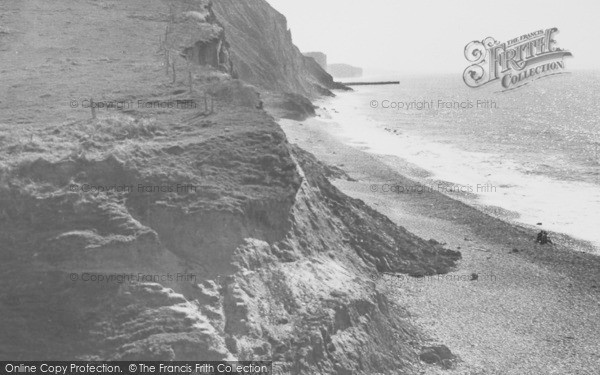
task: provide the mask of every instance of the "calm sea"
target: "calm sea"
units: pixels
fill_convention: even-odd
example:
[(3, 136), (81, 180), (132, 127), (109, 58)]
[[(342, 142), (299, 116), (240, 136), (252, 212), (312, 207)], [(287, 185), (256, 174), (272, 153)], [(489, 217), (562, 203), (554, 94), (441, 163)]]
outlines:
[(499, 92), (500, 85), (493, 83), (483, 88), (473, 90), (464, 84), (460, 75), (401, 78), (401, 85), (379, 86), (357, 86), (354, 92), (339, 94), (337, 98), (322, 102), (323, 106), (336, 109), (330, 112), (333, 121), (341, 125), (346, 139), (370, 152), (397, 156), (431, 173), (429, 177), (411, 176), (430, 186), (438, 186), (439, 180), (448, 182), (448, 187), (473, 193), (468, 199), (470, 204), (499, 207), (511, 213), (511, 220), (530, 225), (543, 224), (543, 228), (592, 242), (600, 249), (600, 72), (575, 72), (567, 74), (545, 78), (513, 91)]

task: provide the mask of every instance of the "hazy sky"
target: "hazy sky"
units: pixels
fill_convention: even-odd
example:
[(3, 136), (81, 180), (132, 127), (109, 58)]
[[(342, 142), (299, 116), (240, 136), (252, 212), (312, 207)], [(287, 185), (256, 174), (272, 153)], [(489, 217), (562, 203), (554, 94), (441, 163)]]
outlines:
[(371, 0), (367, 1), (345, 0), (267, 0), (271, 5), (286, 16), (295, 43), (303, 52), (320, 51), (327, 53), (329, 63), (343, 62), (367, 68), (379, 68), (411, 73), (443, 73), (462, 72), (468, 64), (464, 57), (464, 47), (469, 42), (491, 36), (501, 42), (541, 29), (556, 27), (560, 30), (556, 36), (557, 46), (571, 51), (575, 57), (567, 59), (567, 69), (586, 68), (600, 68), (600, 0), (506, 0), (500, 1), (478, 0)]

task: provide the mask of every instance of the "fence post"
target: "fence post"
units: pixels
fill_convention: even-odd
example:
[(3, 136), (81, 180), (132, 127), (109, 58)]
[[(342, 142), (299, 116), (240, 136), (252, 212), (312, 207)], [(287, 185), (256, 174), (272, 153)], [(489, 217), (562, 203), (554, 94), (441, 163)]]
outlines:
[(167, 76), (169, 75), (170, 61), (170, 52), (169, 50), (165, 50), (165, 64), (166, 70), (165, 72)]
[(193, 84), (191, 67), (189, 59), (188, 61), (187, 59), (188, 77), (189, 93), (192, 94), (193, 92)]
[(175, 83), (176, 81), (176, 72), (175, 61), (173, 61), (171, 62), (172, 74), (172, 83)]

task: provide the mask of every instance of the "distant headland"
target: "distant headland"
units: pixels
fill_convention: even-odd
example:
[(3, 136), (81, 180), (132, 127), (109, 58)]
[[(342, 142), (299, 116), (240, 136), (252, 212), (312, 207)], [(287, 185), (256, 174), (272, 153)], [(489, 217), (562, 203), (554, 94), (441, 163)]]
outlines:
[(305, 52), (304, 56), (313, 58), (319, 65), (331, 75), (336, 78), (350, 78), (361, 77), (363, 74), (363, 70), (362, 68), (343, 63), (328, 64), (327, 59), (327, 55), (322, 52)]

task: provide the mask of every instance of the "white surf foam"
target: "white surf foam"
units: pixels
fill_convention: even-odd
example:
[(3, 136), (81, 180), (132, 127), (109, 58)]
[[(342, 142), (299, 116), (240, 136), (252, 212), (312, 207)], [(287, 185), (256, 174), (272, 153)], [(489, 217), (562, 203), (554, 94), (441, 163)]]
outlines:
[(508, 156), (499, 154), (464, 151), (451, 144), (432, 142), (415, 134), (397, 134), (385, 130), (387, 124), (376, 122), (360, 111), (360, 106), (351, 93), (338, 95), (338, 98), (320, 103), (330, 109), (331, 121), (338, 124), (332, 134), (338, 136), (348, 144), (375, 154), (397, 156), (430, 172), (433, 176), (419, 181), (430, 186), (437, 180), (447, 181), (458, 186), (470, 186), (477, 197), (475, 201), (467, 202), (476, 205), (495, 206), (518, 213), (519, 217), (513, 220), (532, 226), (542, 221), (544, 229), (569, 235), (576, 238), (592, 242), (600, 252), (600, 233), (597, 229), (600, 222), (600, 190), (597, 185), (583, 182), (570, 182), (555, 180), (548, 176), (524, 173), (524, 168)]

